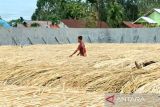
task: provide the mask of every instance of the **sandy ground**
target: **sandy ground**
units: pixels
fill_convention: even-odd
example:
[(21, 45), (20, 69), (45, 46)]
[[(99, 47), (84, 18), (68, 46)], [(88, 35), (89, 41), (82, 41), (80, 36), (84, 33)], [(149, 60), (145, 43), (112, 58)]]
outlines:
[[(160, 44), (86, 44), (88, 55), (87, 57), (79, 57), (75, 56), (71, 58), (67, 57), (74, 51), (77, 45), (73, 45), (39, 45), (22, 47), (12, 46), (0, 46), (0, 51), (0, 107), (103, 107), (104, 105), (105, 93), (155, 93), (160, 94)], [(145, 66), (138, 70), (135, 66), (135, 60), (139, 64), (146, 63), (144, 62), (154, 61), (155, 63)]]

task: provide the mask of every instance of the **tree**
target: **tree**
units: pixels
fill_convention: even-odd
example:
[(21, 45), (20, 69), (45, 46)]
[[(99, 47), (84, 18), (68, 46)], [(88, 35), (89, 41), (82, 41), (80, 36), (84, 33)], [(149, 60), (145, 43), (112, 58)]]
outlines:
[(157, 8), (160, 7), (160, 0), (140, 0), (138, 6), (139, 10), (139, 14), (137, 15), (141, 16), (145, 14), (149, 11), (153, 9), (153, 8)]
[(64, 18), (67, 19), (81, 19), (86, 17), (87, 15), (87, 11), (88, 13), (87, 9), (87, 5), (85, 3), (73, 1), (71, 1), (65, 4), (65, 13)]
[[(103, 19), (102, 14), (105, 10), (104, 5), (104, 0), (87, 0), (86, 2), (90, 4), (90, 9), (91, 7), (90, 11), (95, 13), (97, 15), (98, 19), (99, 20), (103, 20), (104, 18)], [(103, 15), (104, 17), (104, 14)]]
[(112, 2), (106, 5), (108, 5), (107, 8), (108, 6), (107, 15), (107, 22), (109, 22), (109, 25), (113, 27), (119, 27), (121, 24), (123, 20), (124, 16), (124, 10), (122, 6), (123, 5), (121, 5), (116, 2)]
[(52, 25), (59, 24), (60, 22), (60, 21), (59, 17), (55, 16), (51, 16), (47, 19), (52, 22)]
[(85, 0), (87, 1), (81, 0), (38, 0), (37, 3), (37, 8), (32, 16), (32, 19), (35, 20), (50, 20), (55, 23), (57, 23), (56, 21), (63, 19), (69, 19), (86, 20), (90, 27), (96, 25), (94, 24), (98, 21), (104, 21), (108, 23), (112, 26), (115, 27), (119, 27), (123, 20), (134, 21), (141, 16), (147, 12), (152, 9), (160, 6), (160, 0)]
[(74, 19), (78, 19), (86, 17), (87, 13), (87, 9), (88, 11), (86, 4), (80, 0), (38, 0), (37, 4), (37, 8), (35, 12), (32, 16), (32, 20), (48, 20), (50, 16), (51, 17), (54, 16), (55, 18), (55, 16), (59, 18), (60, 19), (70, 18)]
[(26, 27), (27, 27), (27, 23), (25, 21), (23, 17), (20, 17), (20, 18), (13, 20), (12, 20), (8, 23), (14, 27), (17, 27), (18, 24), (22, 24)]
[(127, 20), (132, 21), (136, 20), (138, 17), (138, 5), (140, 0), (119, 0), (118, 2), (122, 5), (124, 9), (125, 17)]
[(42, 26), (38, 23), (33, 23), (32, 22), (31, 27), (39, 27)]
[(123, 20), (124, 14), (123, 16), (124, 12), (124, 9), (122, 5), (117, 2), (115, 1), (117, 0), (87, 0), (87, 2), (91, 3), (92, 8), (93, 8), (92, 10), (96, 11), (98, 16), (98, 20), (100, 21), (104, 21), (108, 23), (109, 23), (109, 25), (113, 27), (117, 27), (120, 26), (120, 25)]
[(149, 11), (154, 8), (160, 7), (160, 0), (116, 0), (124, 7), (125, 11), (124, 10), (126, 20), (133, 21), (137, 19), (139, 17), (143, 15)]
[(60, 17), (60, 13), (59, 15), (61, 8), (60, 10), (60, 5), (62, 9), (64, 4), (62, 3), (66, 1), (62, 0), (38, 0), (37, 3), (37, 8), (35, 12), (32, 16), (32, 19), (35, 20), (48, 20), (50, 16), (53, 16), (51, 15), (55, 16), (56, 15), (58, 17)]
[(97, 22), (98, 18), (96, 12), (90, 12), (90, 13), (86, 19), (86, 27), (91, 28), (96, 28), (97, 26)]

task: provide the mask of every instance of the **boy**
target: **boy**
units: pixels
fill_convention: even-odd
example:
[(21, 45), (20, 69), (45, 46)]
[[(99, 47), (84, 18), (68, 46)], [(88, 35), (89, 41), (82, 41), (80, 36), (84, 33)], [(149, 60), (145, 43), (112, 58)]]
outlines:
[(78, 36), (78, 41), (79, 45), (77, 49), (76, 49), (72, 55), (69, 56), (71, 57), (79, 51), (80, 52), (76, 55), (79, 56), (79, 55), (82, 56), (86, 57), (87, 56), (86, 51), (85, 45), (83, 41), (83, 37), (82, 36)]

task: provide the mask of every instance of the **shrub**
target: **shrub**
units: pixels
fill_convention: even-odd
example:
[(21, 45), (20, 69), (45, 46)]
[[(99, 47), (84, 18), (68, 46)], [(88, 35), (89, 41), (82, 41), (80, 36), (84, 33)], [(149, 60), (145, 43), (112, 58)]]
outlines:
[(40, 27), (40, 24), (38, 23), (33, 23), (32, 22), (31, 27)]

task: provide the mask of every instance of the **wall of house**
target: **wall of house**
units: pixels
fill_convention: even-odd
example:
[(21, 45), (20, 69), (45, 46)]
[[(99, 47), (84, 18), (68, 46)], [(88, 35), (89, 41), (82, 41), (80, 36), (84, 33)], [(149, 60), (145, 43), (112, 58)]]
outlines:
[(128, 28), (110, 29), (81, 29), (83, 28), (77, 29), (72, 28), (62, 29), (58, 29), (52, 30), (54, 29), (40, 28), (30, 28), (18, 29), (14, 28), (16, 29), (5, 30), (7, 29), (0, 29), (0, 45), (26, 45), (45, 44), (63, 44), (76, 43), (77, 41), (77, 36), (82, 35), (84, 38), (85, 42), (92, 43), (160, 43), (160, 28), (144, 28), (132, 29)]
[(154, 12), (148, 16), (150, 18), (157, 22), (160, 27), (160, 13), (159, 13), (155, 11), (156, 12)]

